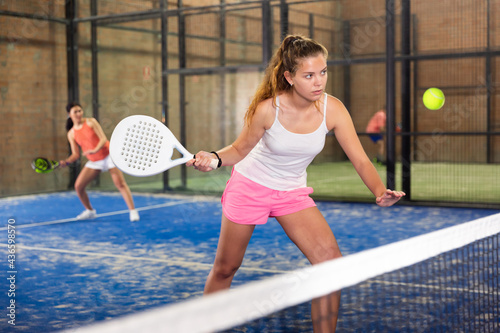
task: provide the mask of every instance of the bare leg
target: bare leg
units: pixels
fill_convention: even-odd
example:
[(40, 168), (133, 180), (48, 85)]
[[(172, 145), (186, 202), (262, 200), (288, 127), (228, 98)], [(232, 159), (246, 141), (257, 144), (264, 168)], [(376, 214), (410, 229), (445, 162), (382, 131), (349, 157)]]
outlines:
[(86, 189), (89, 183), (95, 179), (100, 173), (100, 170), (91, 169), (86, 167), (84, 167), (79, 174), (76, 180), (75, 185), (75, 190), (84, 207), (89, 210), (93, 209), (87, 194)]
[(341, 292), (339, 291), (313, 300), (311, 306), (311, 313), (313, 324), (313, 328), (315, 333), (332, 333), (336, 331), (337, 322), (338, 318), (338, 313), (340, 305), (340, 300)]
[[(341, 257), (342, 256), (333, 232), (317, 207), (311, 207), (293, 214), (277, 217), (277, 219), (289, 237), (304, 254), (309, 261), (314, 265), (322, 262)], [(313, 300), (311, 307), (311, 313), (315, 332), (335, 332), (338, 316), (338, 312), (340, 304), (340, 291), (332, 294)]]
[(242, 263), (245, 252), (255, 227), (254, 225), (243, 225), (232, 222), (223, 215), (222, 218), (220, 236), (214, 264), (208, 276), (204, 290), (204, 294), (212, 293), (224, 289), (228, 289), (236, 272)]
[(109, 170), (111, 176), (114, 184), (121, 194), (122, 195), (129, 210), (133, 210), (135, 207), (132, 195), (130, 190), (127, 184), (121, 171), (117, 168), (113, 168)]

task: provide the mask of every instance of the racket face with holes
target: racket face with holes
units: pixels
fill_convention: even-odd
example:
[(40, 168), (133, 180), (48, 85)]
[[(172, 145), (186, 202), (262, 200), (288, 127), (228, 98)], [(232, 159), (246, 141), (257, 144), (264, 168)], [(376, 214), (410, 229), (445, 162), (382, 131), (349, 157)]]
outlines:
[(34, 159), (31, 163), (32, 168), (38, 173), (49, 173), (51, 172), (59, 166), (59, 162), (47, 159), (48, 158), (39, 157)]
[[(117, 125), (112, 134), (110, 141), (110, 155), (115, 165), (123, 172), (130, 175), (140, 177), (153, 176), (173, 167), (185, 163), (193, 158), (193, 154), (189, 153), (180, 143), (172, 133), (163, 123), (152, 117), (141, 115), (134, 115), (124, 119)], [(183, 157), (172, 160), (174, 149), (178, 150)]]

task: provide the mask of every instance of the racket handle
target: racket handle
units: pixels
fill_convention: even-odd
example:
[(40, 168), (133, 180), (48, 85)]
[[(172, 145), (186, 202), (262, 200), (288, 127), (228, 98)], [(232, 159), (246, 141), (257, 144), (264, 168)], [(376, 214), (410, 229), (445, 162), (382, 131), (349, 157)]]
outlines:
[[(212, 159), (209, 166), (214, 170), (216, 170), (218, 167), (218, 163), (219, 163), (218, 159)], [(193, 159), (196, 159), (196, 157), (197, 156), (193, 155)]]
[(210, 167), (214, 170), (218, 168), (218, 163), (219, 163), (218, 159), (212, 159), (210, 163)]

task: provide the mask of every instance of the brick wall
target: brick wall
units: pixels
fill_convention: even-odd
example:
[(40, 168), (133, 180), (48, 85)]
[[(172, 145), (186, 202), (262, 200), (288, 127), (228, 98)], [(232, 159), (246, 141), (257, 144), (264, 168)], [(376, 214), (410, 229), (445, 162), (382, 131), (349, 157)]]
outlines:
[[(35, 174), (30, 165), (31, 160), (39, 155), (57, 159), (64, 157), (67, 149), (64, 126), (66, 117), (64, 109), (67, 99), (65, 28), (62, 24), (43, 21), (1, 16), (0, 22), (0, 117), (3, 129), (0, 133), (0, 164), (0, 196), (37, 192), (59, 190), (67, 187), (68, 177), (65, 171), (44, 175)], [(13, 10), (41, 15), (64, 16), (64, 8), (58, 4), (41, 1), (29, 1), (22, 6), (11, 1), (1, 7), (5, 10)]]

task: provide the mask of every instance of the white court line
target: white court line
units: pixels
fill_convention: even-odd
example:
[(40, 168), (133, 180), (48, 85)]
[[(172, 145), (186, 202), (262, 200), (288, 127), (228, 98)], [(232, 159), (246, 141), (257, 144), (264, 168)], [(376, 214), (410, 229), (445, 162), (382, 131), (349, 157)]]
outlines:
[[(180, 266), (189, 267), (194, 267), (211, 269), (214, 264), (207, 264), (203, 263), (179, 260), (166, 259), (146, 257), (137, 257), (125, 255), (121, 255), (108, 253), (103, 253), (80, 251), (66, 250), (51, 248), (21, 245), (16, 245), (17, 250), (18, 249), (52, 252), (69, 254), (90, 256), (101, 257), (101, 258), (105, 257), (132, 260), (155, 262), (165, 263), (172, 266), (176, 265)], [(278, 270), (258, 268), (244, 267), (243, 266), (239, 268), (241, 270), (270, 273), (276, 273), (280, 274), (284, 273), (288, 273), (289, 271)], [(0, 246), (4, 247), (8, 246), (5, 244), (0, 245)]]
[[(379, 284), (395, 286), (401, 286), (413, 288), (440, 290), (456, 292), (460, 292), (464, 293), (464, 292), (477, 294), (494, 295), (498, 296), (500, 293), (499, 291), (490, 291), (473, 289), (467, 288), (445, 287), (440, 286), (436, 285), (429, 285), (399, 282), (390, 281), (378, 280), (367, 281)], [(363, 283), (360, 285), (365, 285), (369, 283)]]
[[(91, 220), (79, 220), (75, 217), (76, 218), (70, 218), (50, 221), (42, 222), (27, 224), (16, 225), (16, 229), (26, 228), (33, 227), (48, 225), (65, 223), (79, 221), (93, 221)], [(154, 205), (139, 208), (135, 208), (139, 211), (143, 211), (172, 206), (179, 205), (187, 203), (194, 203), (199, 201), (191, 200), (186, 200), (182, 201), (170, 202), (162, 204)], [(99, 214), (96, 215), (96, 218), (124, 214), (129, 212), (129, 210), (121, 210), (117, 211)], [(8, 227), (2, 227), (0, 230), (7, 230)]]
[[(173, 266), (193, 267), (207, 269), (211, 269), (214, 264), (207, 264), (203, 263), (179, 260), (165, 259), (146, 257), (136, 257), (132, 256), (103, 253), (80, 251), (66, 250), (50, 248), (20, 245), (16, 248), (28, 250), (41, 251), (79, 255), (91, 256), (105, 258), (105, 257), (112, 258), (143, 261), (164, 263)], [(391, 281), (380, 280), (374, 279), (376, 280), (369, 280), (361, 284), (361, 286), (365, 285), (369, 282), (386, 285), (399, 286), (404, 286), (410, 288), (418, 288), (432, 290), (456, 291), (470, 293), (481, 294), (500, 295), (500, 292), (496, 291), (489, 291), (466, 288), (444, 287), (440, 286)], [(283, 274), (290, 273), (290, 271), (269, 269), (246, 267), (242, 266), (238, 269), (240, 270), (278, 274)], [(6, 245), (2, 245), (1, 246), (6, 247)]]
[[(17, 245), (16, 247), (21, 249), (52, 252), (101, 257), (107, 257), (120, 258), (130, 260), (135, 260), (165, 263), (171, 265), (195, 266), (211, 268), (213, 264), (208, 264), (185, 261), (174, 260), (143, 257), (137, 257), (105, 253), (101, 253), (78, 251), (65, 250), (50, 248), (26, 246), (27, 245)], [(200, 201), (198, 200), (180, 200), (182, 201), (171, 202), (138, 208), (135, 208), (139, 211), (143, 211), (178, 205), (189, 203), (195, 203)], [(51, 221), (20, 225), (16, 225), (16, 229), (41, 226), (79, 221), (75, 218), (70, 218), (66, 219), (63, 219)], [(241, 266), (240, 270), (261, 272), (278, 274), (287, 273), (288, 271), (268, 269), (245, 267)], [(96, 218), (124, 214), (129, 212), (129, 210), (123, 210), (119, 211), (97, 214)], [(0, 230), (7, 230), (7, 226), (3, 228), (0, 228)], [(5, 247), (8, 245), (0, 244), (1, 247)], [(92, 221), (90, 220), (80, 220), (83, 221)]]

